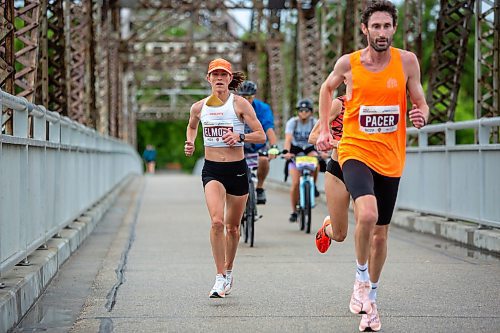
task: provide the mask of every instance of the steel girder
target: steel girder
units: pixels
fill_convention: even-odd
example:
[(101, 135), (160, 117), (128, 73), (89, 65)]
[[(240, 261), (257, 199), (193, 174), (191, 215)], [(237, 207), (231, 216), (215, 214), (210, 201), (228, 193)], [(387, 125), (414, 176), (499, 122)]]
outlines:
[(253, 9), (253, 0), (206, 0), (202, 1), (198, 0), (118, 0), (118, 5), (121, 7), (126, 7), (136, 9), (144, 8), (155, 9), (164, 9), (180, 11), (189, 11), (193, 12), (200, 9), (205, 9), (214, 10), (223, 7), (231, 9)]
[(320, 28), (316, 13), (316, 7), (317, 1), (312, 1), (312, 8), (303, 9), (301, 1), (298, 2), (299, 12), (299, 45), (301, 65), (301, 97), (306, 98), (311, 98), (317, 106), (320, 85), (324, 79), (323, 74), (323, 60), (321, 43), (317, 43), (320, 38)]
[[(14, 44), (14, 17), (15, 19), (14, 11), (14, 0), (2, 0), (0, 8), (1, 13), (0, 17), (1, 21), (0, 24), (1, 28), (0, 37), (0, 87), (10, 94), (15, 94), (14, 82), (15, 78), (15, 67)], [(0, 125), (5, 128), (5, 134), (12, 134), (13, 129), (12, 126), (12, 117), (11, 110), (8, 109), (4, 110), (0, 110), (2, 113), (2, 121)]]
[(475, 94), (476, 96), (475, 111), (476, 119), (487, 115), (487, 117), (500, 115), (499, 75), (500, 47), (500, 5), (498, 1), (486, 0), (476, 2), (476, 18), (475, 53), (476, 65), (475, 72), (476, 76), (475, 83)]
[(441, 0), (441, 5), (434, 45), (434, 51), (432, 56), (431, 73), (429, 87), (427, 94), (427, 101), (431, 110), (430, 122), (436, 122), (440, 123), (454, 120), (455, 111), (460, 85), (460, 77), (465, 59), (472, 15), (473, 11), (474, 0), (459, 0), (451, 2), (447, 0)]
[(64, 16), (69, 19), (66, 26), (69, 26), (69, 35), (70, 45), (66, 45), (68, 60), (67, 66), (69, 70), (69, 103), (68, 116), (72, 119), (81, 123), (86, 124), (88, 119), (88, 114), (86, 114), (85, 91), (85, 60), (88, 59), (87, 48), (89, 37), (89, 29), (90, 23), (85, 12), (86, 8), (82, 2), (78, 0), (65, 0), (64, 12)]

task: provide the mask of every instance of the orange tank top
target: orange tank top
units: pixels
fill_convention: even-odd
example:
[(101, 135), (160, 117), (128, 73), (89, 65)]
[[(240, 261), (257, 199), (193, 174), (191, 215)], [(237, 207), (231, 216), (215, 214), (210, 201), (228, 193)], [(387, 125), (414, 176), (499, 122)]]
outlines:
[(391, 58), (389, 63), (381, 72), (371, 72), (364, 67), (361, 62), (361, 50), (355, 52), (350, 55), (350, 62), (352, 74), (352, 98), (346, 101), (346, 108), (344, 116), (343, 135), (338, 148), (339, 159), (341, 166), (346, 160), (353, 159), (358, 160), (364, 163), (379, 174), (390, 177), (401, 177), (405, 162), (406, 140), (406, 81), (399, 48), (390, 47)]

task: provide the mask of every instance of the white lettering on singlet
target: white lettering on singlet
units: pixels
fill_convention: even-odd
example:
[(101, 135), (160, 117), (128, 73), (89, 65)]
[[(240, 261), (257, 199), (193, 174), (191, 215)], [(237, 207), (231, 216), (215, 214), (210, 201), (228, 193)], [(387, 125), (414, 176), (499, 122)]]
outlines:
[(390, 133), (396, 131), (398, 127), (400, 112), (399, 105), (383, 106), (367, 106), (361, 105), (359, 113), (359, 118), (360, 130), (364, 132), (369, 134), (380, 133)]
[(233, 122), (230, 120), (217, 120), (215, 121), (207, 121), (203, 122), (203, 134), (205, 145), (209, 145), (212, 143), (222, 142), (222, 136), (229, 131), (233, 131)]

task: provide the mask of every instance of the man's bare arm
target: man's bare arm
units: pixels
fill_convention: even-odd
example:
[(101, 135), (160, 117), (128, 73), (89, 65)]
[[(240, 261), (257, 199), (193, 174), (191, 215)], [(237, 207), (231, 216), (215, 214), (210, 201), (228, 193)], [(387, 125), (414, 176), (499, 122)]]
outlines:
[(405, 52), (403, 59), (405, 70), (408, 76), (407, 87), (413, 107), (409, 112), (409, 117), (415, 127), (419, 128), (425, 125), (429, 118), (429, 108), (426, 101), (421, 81), (420, 67), (416, 55), (410, 52)]

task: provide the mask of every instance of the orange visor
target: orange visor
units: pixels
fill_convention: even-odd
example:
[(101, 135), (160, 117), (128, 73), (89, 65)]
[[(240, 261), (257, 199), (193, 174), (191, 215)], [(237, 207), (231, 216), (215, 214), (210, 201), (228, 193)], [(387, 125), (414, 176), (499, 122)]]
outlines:
[(231, 63), (226, 60), (221, 58), (214, 59), (216, 60), (211, 61), (208, 67), (208, 72), (206, 73), (210, 74), (213, 71), (218, 69), (223, 70), (229, 73), (230, 74), (232, 74), (232, 70)]

